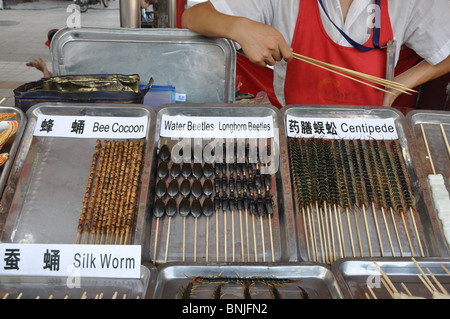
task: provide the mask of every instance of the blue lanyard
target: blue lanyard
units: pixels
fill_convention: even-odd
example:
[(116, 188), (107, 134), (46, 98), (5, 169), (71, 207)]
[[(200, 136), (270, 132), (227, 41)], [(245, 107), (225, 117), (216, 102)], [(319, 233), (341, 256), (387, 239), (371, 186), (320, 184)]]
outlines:
[(375, 48), (380, 50), (380, 35), (381, 21), (380, 16), (381, 0), (377, 0), (377, 4), (376, 8), (375, 17), (373, 40), (374, 48), (369, 47), (362, 45), (358, 43), (352, 39), (332, 21), (324, 7), (322, 0), (318, 0), (324, 12), (330, 21), (337, 29), (348, 42), (354, 47), (360, 51), (365, 52), (369, 51)]

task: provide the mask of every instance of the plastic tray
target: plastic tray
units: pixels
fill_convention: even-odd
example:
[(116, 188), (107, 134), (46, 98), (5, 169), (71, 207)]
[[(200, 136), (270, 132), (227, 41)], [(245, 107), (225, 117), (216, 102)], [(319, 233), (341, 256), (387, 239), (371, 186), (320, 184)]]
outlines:
[(410, 293), (414, 296), (429, 299), (433, 298), (432, 294), (428, 289), (422, 280), (423, 278), (427, 282), (431, 282), (434, 288), (440, 292), (439, 283), (448, 291), (450, 288), (450, 275), (445, 269), (450, 269), (450, 263), (448, 258), (437, 258), (414, 258), (419, 266), (418, 268), (411, 258), (377, 258), (373, 260), (348, 258), (337, 261), (332, 267), (332, 271), (346, 299), (393, 299), (393, 288), (384, 284), (382, 280), (387, 281), (375, 264), (376, 263), (387, 276), (388, 280), (393, 284), (398, 293), (406, 294)]
[(220, 38), (208, 38), (185, 29), (134, 29), (92, 28), (85, 27), (81, 28), (64, 28), (57, 32), (52, 40), (51, 55), (54, 75), (111, 74), (139, 74), (142, 84), (147, 84), (152, 76), (156, 85), (173, 85), (176, 89), (176, 93), (185, 94), (187, 103), (233, 103), (235, 99), (235, 78), (236, 58), (234, 45), (228, 40)]
[(0, 299), (103, 299), (143, 299), (153, 297), (154, 282), (156, 279), (156, 269), (151, 265), (141, 265), (141, 277), (138, 279), (91, 278), (61, 277), (2, 276), (0, 286)]
[[(14, 162), (15, 157), (21, 141), (23, 133), (27, 123), (27, 118), (23, 112), (19, 109), (15, 107), (0, 106), (0, 113), (16, 113), (16, 116), (6, 120), (3, 122), (11, 121), (15, 120), (18, 121), (18, 129), (14, 136), (9, 139), (0, 151), (2, 153), (6, 152), (9, 153), (9, 158), (7, 162), (0, 169), (0, 195), (4, 192), (10, 172)], [(2, 123), (5, 127), (2, 126), (2, 131), (7, 128), (6, 123)], [(1, 204), (1, 213), (5, 213), (5, 210)]]
[[(285, 120), (288, 115), (300, 118), (333, 119), (392, 119), (396, 128), (398, 138), (395, 142), (404, 160), (404, 171), (408, 179), (413, 198), (414, 210), (408, 210), (402, 215), (385, 207), (382, 211), (377, 204), (372, 208), (366, 197), (364, 208), (360, 205), (356, 208), (350, 207), (348, 214), (342, 205), (328, 205), (327, 212), (314, 208), (309, 215), (306, 210), (302, 213), (297, 196), (293, 199), (295, 203), (297, 230), (300, 253), (303, 260), (324, 262), (329, 264), (343, 257), (378, 257), (441, 256), (437, 243), (442, 241), (442, 237), (433, 226), (410, 150), (412, 146), (408, 134), (408, 127), (405, 117), (399, 112), (391, 108), (316, 106), (298, 106), (294, 105), (286, 108), (283, 113)], [(289, 180), (284, 181), (285, 186), (290, 182), (292, 189), (291, 194), (296, 194), (293, 183), (292, 174), (285, 175)], [(350, 135), (348, 140), (353, 140), (357, 150), (357, 141), (360, 137), (356, 133), (354, 141)], [(351, 167), (353, 167), (353, 162), (348, 145), (347, 150)], [(391, 155), (390, 146), (392, 142), (385, 140), (386, 146)], [(354, 186), (356, 185), (355, 175), (351, 175)], [(363, 170), (359, 169), (363, 185)], [(367, 191), (364, 186), (360, 186), (363, 192)], [(373, 137), (368, 137), (366, 141), (371, 141)]]
[[(183, 295), (188, 299), (211, 299), (215, 288), (223, 283), (221, 299), (250, 299), (244, 296), (244, 289), (246, 285), (250, 286), (250, 294), (253, 299), (273, 299), (270, 289), (270, 284), (274, 284), (281, 295), (279, 299), (342, 299), (343, 295), (331, 271), (325, 266), (317, 264), (313, 265), (299, 265), (294, 263), (270, 265), (248, 265), (239, 263), (235, 265), (203, 265), (187, 264), (183, 265), (177, 264), (158, 266), (158, 276), (155, 287), (154, 299), (183, 299)], [(192, 294), (183, 294), (183, 289), (187, 288), (191, 282), (194, 288)]]
[[(287, 203), (285, 190), (281, 177), (282, 171), (280, 167), (275, 173), (271, 174), (271, 187), (270, 191), (273, 201), (273, 215), (270, 219), (267, 214), (261, 218), (248, 213), (228, 210), (225, 217), (222, 210), (208, 218), (208, 234), (206, 230), (207, 217), (203, 216), (197, 218), (197, 227), (194, 216), (190, 215), (185, 218), (178, 214), (171, 218), (169, 229), (169, 218), (166, 214), (160, 218), (152, 217), (152, 231), (151, 235), (149, 257), (156, 264), (174, 261), (197, 262), (268, 262), (297, 261), (292, 211)], [(177, 116), (184, 118), (204, 116), (211, 120), (229, 118), (249, 118), (270, 117), (275, 129), (275, 137), (269, 141), (274, 143), (272, 147), (278, 147), (278, 142), (283, 140), (282, 124), (279, 117), (278, 110), (272, 107), (255, 105), (247, 107), (242, 107), (234, 105), (200, 104), (191, 104), (186, 106), (166, 105), (158, 109), (156, 129), (156, 157), (163, 144), (177, 143), (180, 139), (174, 140), (160, 136), (161, 120), (164, 115)], [(156, 175), (158, 160), (154, 159), (154, 171), (151, 182), (151, 188), (153, 192), (158, 179)], [(205, 147), (211, 140), (206, 133), (205, 138), (201, 140)], [(154, 192), (151, 204), (154, 205), (156, 197)], [(178, 184), (182, 183), (183, 177), (178, 177)], [(274, 152), (276, 161), (280, 154)], [(149, 215), (154, 216), (152, 206)], [(177, 196), (177, 202), (181, 201), (181, 196)], [(241, 197), (235, 191), (235, 198)], [(166, 185), (170, 182), (167, 178)], [(219, 231), (215, 231), (218, 225)], [(164, 200), (168, 200), (167, 195)], [(214, 175), (212, 178), (214, 184)]]
[[(153, 110), (140, 105), (132, 105), (124, 107), (120, 105), (87, 104), (83, 105), (57, 104), (43, 104), (34, 105), (27, 113), (29, 123), (24, 133), (23, 142), (18, 152), (9, 185), (12, 196), (5, 201), (5, 205), (10, 208), (1, 238), (2, 242), (23, 243), (39, 243), (74, 244), (77, 237), (77, 227), (81, 212), (85, 192), (95, 146), (97, 138), (42, 137), (34, 136), (34, 131), (39, 114), (49, 115), (82, 116), (127, 117), (138, 117), (144, 116), (148, 118), (148, 129), (145, 147), (145, 154), (153, 154), (153, 139), (155, 114)], [(144, 160), (141, 179), (142, 186), (138, 191), (138, 197), (134, 230), (130, 242), (137, 245), (144, 244), (146, 221), (145, 217), (148, 192), (147, 188), (150, 172), (152, 157), (146, 155)]]
[[(443, 111), (416, 110), (409, 113), (406, 117), (411, 126), (411, 138), (415, 143), (414, 159), (423, 188), (426, 201), (433, 218), (433, 224), (436, 231), (444, 236), (442, 229), (442, 224), (437, 216), (437, 212), (434, 207), (429, 186), (427, 180), (429, 174), (442, 174), (448, 192), (450, 188), (449, 180), (450, 176), (450, 166), (449, 153), (443, 133), (445, 133), (448, 142), (450, 127), (450, 113)], [(439, 247), (443, 256), (450, 256), (450, 247), (445, 240)], [(428, 156), (427, 146), (430, 153)]]

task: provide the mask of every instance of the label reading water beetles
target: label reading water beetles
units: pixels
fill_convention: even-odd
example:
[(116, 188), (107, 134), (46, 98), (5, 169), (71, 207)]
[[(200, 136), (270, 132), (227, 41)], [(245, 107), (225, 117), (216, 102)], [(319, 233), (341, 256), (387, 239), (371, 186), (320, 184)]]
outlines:
[(178, 116), (162, 115), (160, 136), (164, 137), (175, 138), (203, 138), (207, 139), (214, 138), (274, 138), (274, 124), (272, 116), (262, 117), (204, 117)]

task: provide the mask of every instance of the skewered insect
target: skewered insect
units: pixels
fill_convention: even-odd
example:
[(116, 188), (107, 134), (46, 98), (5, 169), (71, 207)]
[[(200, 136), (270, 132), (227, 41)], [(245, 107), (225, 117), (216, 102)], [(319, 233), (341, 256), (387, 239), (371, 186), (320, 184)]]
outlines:
[(253, 299), (255, 294), (251, 292), (251, 290), (253, 283), (246, 283), (244, 284), (243, 285), (243, 295), (244, 299)]
[(283, 299), (283, 297), (282, 295), (274, 284), (270, 284), (272, 285), (269, 285), (270, 293), (273, 299)]
[(193, 296), (194, 298), (194, 293), (197, 287), (197, 285), (196, 287), (192, 281), (185, 286), (180, 288), (180, 295), (182, 299), (191, 299)]
[(222, 298), (224, 294), (223, 289), (224, 284), (219, 284), (218, 286), (214, 288), (211, 298), (214, 299), (220, 299)]
[(300, 286), (297, 287), (300, 289), (300, 293), (301, 299), (309, 299), (309, 296), (305, 289)]

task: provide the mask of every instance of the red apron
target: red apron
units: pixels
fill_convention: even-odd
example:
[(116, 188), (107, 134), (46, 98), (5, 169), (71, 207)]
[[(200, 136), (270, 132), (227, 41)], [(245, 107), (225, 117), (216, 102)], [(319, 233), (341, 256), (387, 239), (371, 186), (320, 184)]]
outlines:
[[(354, 81), (299, 60), (293, 59), (288, 63), (285, 84), (285, 104), (332, 104), (378, 106), (382, 105), (383, 97), (383, 92)], [(376, 49), (366, 52), (362, 52), (353, 47), (346, 47), (335, 43), (328, 35), (322, 24), (319, 9), (318, 1), (300, 0), (300, 7), (292, 43), (294, 52), (319, 60), (375, 76), (385, 78), (386, 72), (386, 49)], [(384, 46), (389, 40), (394, 39), (388, 11), (388, 0), (381, 0), (381, 24), (380, 46)], [(368, 47), (373, 47), (373, 33), (364, 45)]]

